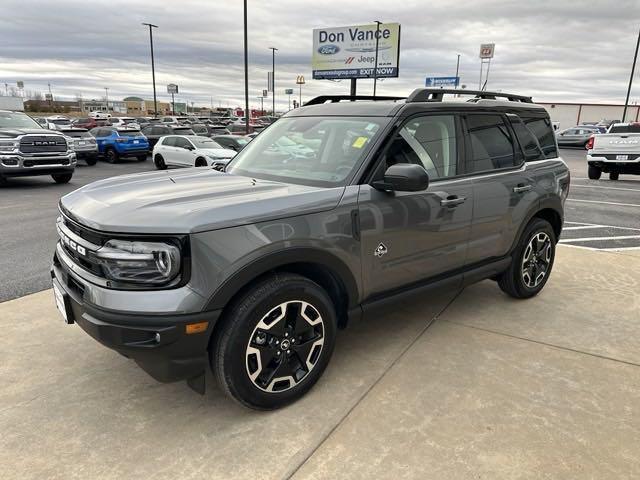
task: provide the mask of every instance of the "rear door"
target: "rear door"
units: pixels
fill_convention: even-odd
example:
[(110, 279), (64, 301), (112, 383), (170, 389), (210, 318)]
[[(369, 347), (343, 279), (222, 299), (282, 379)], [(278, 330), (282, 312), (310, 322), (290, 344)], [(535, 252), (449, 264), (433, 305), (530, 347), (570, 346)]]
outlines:
[[(473, 178), (474, 188), (474, 211), (467, 257), (467, 265), (472, 266), (505, 256), (509, 251), (518, 233), (530, 210), (540, 197), (536, 191), (534, 178), (527, 170), (523, 152), (515, 136), (511, 121), (517, 121), (517, 128), (525, 128), (518, 116), (510, 119), (505, 115), (494, 113), (470, 113), (464, 116), (466, 148), (465, 172)], [(536, 140), (533, 140), (537, 156), (541, 155)]]
[(195, 162), (194, 161), (194, 153), (188, 148), (192, 146), (190, 142), (184, 138), (180, 137), (175, 137), (175, 155), (176, 163), (182, 166), (193, 166)]
[(415, 116), (407, 120), (387, 146), (374, 175), (374, 180), (382, 178), (386, 169), (391, 165), (399, 163), (413, 163), (423, 165), (430, 176), (430, 184), (426, 191), (412, 192), (386, 192), (377, 190), (370, 185), (361, 185), (359, 195), (359, 211), (362, 248), (363, 282), (367, 297), (380, 295), (385, 292), (427, 280), (462, 268), (465, 263), (468, 238), (470, 233), (473, 202), (473, 179), (459, 177), (462, 154), (464, 147), (460, 137), (461, 127), (458, 116), (453, 113)]

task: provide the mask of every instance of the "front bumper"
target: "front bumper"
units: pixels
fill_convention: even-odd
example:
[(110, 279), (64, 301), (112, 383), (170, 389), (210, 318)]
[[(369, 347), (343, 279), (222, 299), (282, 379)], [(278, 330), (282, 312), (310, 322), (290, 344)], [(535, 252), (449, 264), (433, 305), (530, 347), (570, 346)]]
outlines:
[(77, 162), (75, 153), (68, 153), (61, 155), (25, 155), (18, 153), (0, 154), (0, 174), (3, 176), (17, 176), (48, 175), (54, 173), (62, 173), (74, 170)]
[[(133, 293), (140, 302), (146, 295), (148, 305), (153, 305), (154, 294), (163, 293), (158, 291), (121, 291), (106, 289), (87, 282), (66, 267), (59, 257), (59, 250), (57, 250), (51, 270), (52, 280), (66, 299), (68, 322), (77, 324), (87, 333), (100, 343), (135, 361), (140, 367), (155, 379), (161, 382), (169, 382), (192, 379), (204, 375), (208, 364), (207, 349), (214, 326), (221, 314), (221, 310), (189, 313), (127, 311), (126, 299)], [(103, 298), (106, 292), (119, 298), (120, 309), (105, 308), (90, 301)], [(209, 322), (206, 330), (199, 333), (186, 334), (186, 325), (205, 321)]]

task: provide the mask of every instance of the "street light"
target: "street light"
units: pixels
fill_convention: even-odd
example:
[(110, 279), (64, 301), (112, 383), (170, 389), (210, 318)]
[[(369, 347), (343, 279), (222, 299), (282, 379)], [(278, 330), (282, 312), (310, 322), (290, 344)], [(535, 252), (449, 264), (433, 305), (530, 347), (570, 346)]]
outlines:
[(108, 99), (108, 92), (109, 88), (108, 87), (104, 87), (105, 93), (105, 104), (107, 113), (109, 112)]
[(247, 0), (244, 0), (244, 72), (245, 94), (245, 131), (248, 136), (249, 132), (249, 103), (248, 80), (248, 39), (247, 16)]
[(639, 30), (638, 37), (632, 67), (629, 82), (623, 113), (622, 120), (624, 123), (625, 119), (628, 106), (630, 93), (632, 87), (632, 83), (639, 49), (640, 45), (640, 32)]
[(459, 72), (460, 56), (462, 55), (458, 54), (457, 55), (457, 63), (456, 67), (455, 84), (455, 89), (459, 88), (458, 87), (459, 80), (458, 79)]
[(158, 28), (158, 26), (153, 24), (147, 23), (143, 23), (141, 24), (149, 27), (150, 42), (151, 56), (152, 76), (153, 86), (154, 108), (154, 116), (157, 116), (158, 113), (157, 108), (157, 103), (156, 88), (155, 77), (154, 54), (153, 43), (153, 39), (152, 28)]
[(377, 77), (378, 60), (379, 42), (379, 37), (380, 25), (382, 22), (375, 20), (377, 21), (373, 21), (376, 23), (376, 43), (375, 50), (374, 73), (374, 78), (373, 95), (374, 99), (376, 95)]
[(274, 47), (270, 47), (268, 48), (272, 50), (272, 94), (273, 92), (272, 98), (273, 102), (272, 115), (275, 116), (275, 53), (278, 49)]

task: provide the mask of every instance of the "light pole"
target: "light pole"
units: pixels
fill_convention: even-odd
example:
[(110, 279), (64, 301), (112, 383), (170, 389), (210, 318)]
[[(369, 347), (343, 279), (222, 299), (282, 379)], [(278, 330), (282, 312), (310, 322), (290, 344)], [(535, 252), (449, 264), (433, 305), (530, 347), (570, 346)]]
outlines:
[(109, 112), (108, 99), (108, 87), (104, 87), (105, 93), (105, 102), (106, 110), (107, 114)]
[(249, 103), (248, 80), (248, 38), (247, 15), (247, 0), (244, 0), (244, 72), (245, 94), (245, 131), (247, 135), (250, 133), (249, 128)]
[(625, 102), (622, 119), (623, 123), (625, 120), (627, 110), (629, 101), (630, 93), (632, 86), (633, 78), (639, 49), (640, 45), (640, 32), (639, 30), (638, 37), (632, 67)]
[(262, 116), (264, 116), (264, 110), (263, 101), (265, 97), (261, 95), (256, 98), (260, 99), (261, 105), (260, 111)]
[(148, 23), (143, 23), (141, 24), (149, 27), (150, 43), (151, 56), (152, 76), (153, 87), (154, 109), (154, 116), (157, 116), (158, 113), (157, 106), (156, 85), (155, 78), (154, 53), (153, 44), (153, 39), (152, 28), (157, 28), (159, 26)]
[(272, 100), (273, 102), (272, 115), (275, 116), (275, 62), (275, 53), (278, 49), (274, 47), (270, 47), (268, 48), (272, 50)]
[(455, 76), (456, 78), (455, 83), (455, 87), (457, 90), (459, 81), (458, 78), (459, 72), (460, 56), (462, 55), (458, 54), (457, 55), (457, 59), (456, 72)]
[(380, 25), (382, 22), (376, 20), (376, 40), (375, 53), (374, 70), (374, 74), (373, 97), (375, 98), (376, 94), (377, 78), (378, 58), (379, 44), (379, 39)]

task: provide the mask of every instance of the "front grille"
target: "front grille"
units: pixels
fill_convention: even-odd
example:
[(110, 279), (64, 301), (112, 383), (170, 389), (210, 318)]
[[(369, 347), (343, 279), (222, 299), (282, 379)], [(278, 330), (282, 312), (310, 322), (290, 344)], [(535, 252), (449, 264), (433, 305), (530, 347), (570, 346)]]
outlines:
[(102, 246), (107, 239), (106, 239), (104, 235), (97, 232), (81, 225), (63, 216), (63, 221), (65, 226), (74, 233), (87, 241), (96, 245)]
[(40, 153), (44, 153), (67, 152), (67, 144), (65, 139), (58, 135), (53, 136), (53, 135), (48, 136), (40, 135), (26, 135), (20, 141), (20, 152), (28, 154)]
[(59, 232), (61, 239), (60, 243), (64, 251), (72, 261), (84, 269), (99, 277), (104, 278), (104, 273), (100, 265), (93, 254), (98, 249), (107, 241), (106, 237), (99, 233), (85, 227), (62, 215), (61, 223), (71, 232), (86, 241), (82, 250), (80, 243), (74, 242), (72, 238), (60, 231)]
[(70, 161), (66, 158), (40, 159), (34, 159), (23, 160), (23, 166), (26, 167), (40, 166), (53, 165), (68, 165)]

